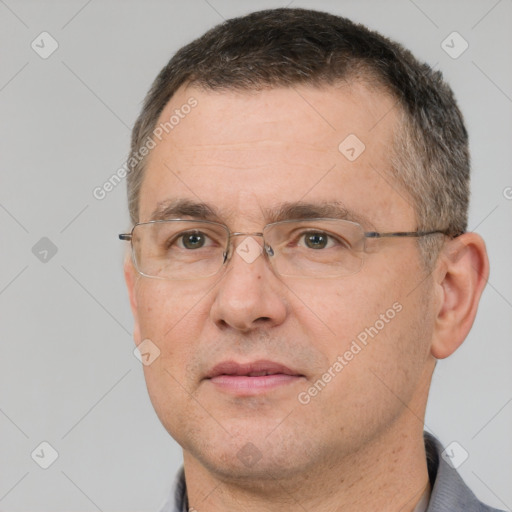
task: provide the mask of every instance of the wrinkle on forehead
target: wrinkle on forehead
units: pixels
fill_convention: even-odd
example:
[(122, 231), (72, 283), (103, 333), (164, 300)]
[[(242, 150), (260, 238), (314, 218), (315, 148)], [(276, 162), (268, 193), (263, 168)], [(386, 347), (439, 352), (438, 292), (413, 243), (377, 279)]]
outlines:
[[(374, 220), (381, 219), (386, 226), (394, 224), (401, 229), (409, 213), (408, 205), (397, 191), (393, 179), (383, 179), (390, 166), (390, 153), (396, 118), (392, 102), (386, 95), (366, 92), (353, 86), (350, 90), (327, 88), (320, 90), (301, 88), (299, 96), (294, 89), (270, 90), (256, 94), (212, 91), (178, 91), (166, 108), (175, 108), (192, 94), (198, 101), (198, 106), (158, 143), (149, 156), (145, 181), (141, 197), (146, 217), (157, 202), (165, 199), (165, 194), (192, 196), (219, 205), (227, 219), (236, 220), (235, 216), (239, 211), (247, 221), (238, 231), (249, 229), (265, 217), (261, 208), (287, 200), (308, 199), (322, 201), (336, 194), (353, 211), (363, 213)], [(339, 150), (339, 144), (350, 134), (355, 134), (367, 146), (357, 161), (349, 161)]]
[[(307, 145), (313, 132), (316, 140), (335, 134), (339, 130), (343, 131), (345, 125), (344, 120), (347, 114), (358, 125), (352, 127), (360, 132), (379, 131), (392, 120), (396, 103), (385, 91), (371, 91), (363, 84), (355, 82), (346, 86), (338, 87), (332, 86), (314, 87), (306, 85), (291, 87), (277, 87), (261, 91), (205, 90), (190, 87), (179, 89), (164, 108), (157, 123), (165, 122), (177, 107), (185, 103), (190, 96), (197, 97), (198, 106), (189, 114), (172, 130), (162, 140), (177, 138), (193, 141), (195, 137), (207, 136), (214, 143), (224, 143), (226, 134), (233, 135), (228, 122), (235, 119), (237, 126), (236, 136), (253, 135), (247, 140), (252, 143), (266, 138), (271, 141), (278, 139), (285, 141), (295, 139), (301, 135), (294, 128), (301, 125), (307, 125), (307, 136), (302, 138), (301, 143)], [(326, 105), (325, 98), (333, 98), (331, 105)], [(353, 112), (360, 112), (361, 115), (352, 116)]]
[(250, 145), (231, 145), (188, 148), (180, 148), (179, 160), (173, 159), (177, 163), (175, 170), (178, 174), (184, 169), (221, 167), (225, 169), (238, 170), (256, 170), (264, 168), (275, 169), (278, 164), (282, 169), (282, 162), (286, 162), (288, 166), (292, 166), (295, 170), (300, 169), (311, 171), (328, 169), (335, 165), (337, 156), (337, 148), (318, 148), (307, 150), (301, 146), (287, 144), (280, 147), (273, 146), (269, 147), (256, 146)]
[[(284, 146), (290, 146), (295, 144), (299, 145), (297, 142), (271, 139), (257, 139), (253, 140), (227, 143), (225, 142), (221, 142), (214, 144), (179, 144), (180, 149), (188, 149), (200, 151), (204, 151), (222, 149), (231, 150), (253, 150), (255, 145), (267, 148), (280, 148)], [(332, 150), (332, 144), (327, 143), (321, 144), (307, 144), (301, 142), (300, 147), (306, 150), (320, 152)], [(169, 147), (176, 147), (179, 145), (170, 139), (169, 142)]]

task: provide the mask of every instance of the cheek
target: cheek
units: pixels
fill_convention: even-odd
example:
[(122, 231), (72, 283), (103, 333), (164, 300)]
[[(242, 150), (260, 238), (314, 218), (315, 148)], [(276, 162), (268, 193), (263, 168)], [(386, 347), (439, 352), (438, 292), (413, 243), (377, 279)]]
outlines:
[(142, 283), (137, 292), (139, 323), (141, 340), (149, 339), (158, 347), (159, 355), (151, 365), (144, 367), (145, 378), (151, 395), (160, 394), (174, 395), (184, 388), (189, 390), (193, 388), (192, 376), (187, 370), (190, 360), (195, 354), (208, 313), (204, 306), (206, 298), (204, 292), (193, 291), (194, 287), (165, 282), (147, 281)]
[[(351, 425), (365, 425), (366, 434), (353, 432), (354, 439), (379, 429), (383, 424), (388, 424), (404, 412), (406, 406), (414, 407), (411, 402), (420, 384), (428, 355), (428, 321), (423, 319), (418, 323), (418, 307), (414, 302), (400, 303), (383, 301), (387, 307), (382, 308), (374, 303), (365, 305), (365, 314), (349, 322), (349, 317), (339, 321), (338, 336), (327, 350), (331, 372), (334, 376), (321, 392), (311, 401), (316, 401), (312, 407), (331, 411), (328, 415), (324, 415), (332, 425), (341, 425), (347, 433), (351, 431)], [(346, 321), (352, 328), (343, 330), (341, 321)], [(325, 381), (325, 374), (316, 376)]]
[[(401, 392), (414, 386), (427, 360), (433, 327), (428, 296), (428, 280), (418, 287), (419, 270), (414, 259), (391, 262), (374, 270), (369, 264), (364, 271), (354, 276), (326, 283), (320, 294), (306, 296), (306, 290), (296, 291), (306, 304), (311, 304), (311, 311), (304, 310), (309, 320), (311, 342), (326, 355), (332, 366), (341, 355), (343, 359), (343, 378), (336, 380), (348, 389), (361, 391), (367, 389), (368, 397), (379, 396), (378, 389), (373, 389), (373, 395), (370, 388), (382, 388), (384, 393), (387, 383), (390, 388)], [(380, 376), (384, 383), (376, 382)], [(319, 332), (327, 334), (318, 337)]]
[(146, 279), (141, 282), (137, 290), (137, 300), (138, 314), (142, 337), (165, 343), (167, 338), (175, 336), (179, 333), (183, 334), (189, 332), (194, 325), (198, 326), (197, 317), (201, 301), (204, 296), (196, 287), (171, 282)]
[[(342, 353), (345, 347), (360, 334), (363, 339), (365, 330), (378, 322), (378, 327), (382, 327), (379, 315), (388, 313), (385, 320), (393, 320), (400, 305), (393, 306), (400, 294), (395, 292), (396, 285), (377, 283), (374, 278), (367, 278), (360, 274), (337, 280), (328, 280), (319, 287), (319, 283), (298, 283), (289, 287), (293, 290), (293, 304), (294, 314), (303, 325), (308, 328), (311, 341), (320, 350), (330, 353), (334, 350)], [(323, 341), (318, 345), (319, 339)]]
[(192, 409), (190, 393), (194, 390), (193, 376), (187, 370), (189, 362), (196, 350), (204, 318), (200, 318), (203, 293), (194, 292), (192, 287), (173, 283), (150, 280), (143, 280), (137, 290), (137, 300), (141, 340), (149, 339), (158, 347), (159, 355), (150, 365), (143, 366), (144, 375), (150, 399), (156, 412), (164, 426), (174, 435), (187, 429), (185, 420), (187, 416), (174, 414), (178, 410), (182, 411)]

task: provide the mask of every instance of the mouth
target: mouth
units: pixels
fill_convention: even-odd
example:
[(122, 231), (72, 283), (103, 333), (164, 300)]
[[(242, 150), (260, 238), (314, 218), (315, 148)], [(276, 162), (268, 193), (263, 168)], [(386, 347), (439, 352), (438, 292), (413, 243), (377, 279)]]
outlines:
[(219, 389), (238, 395), (252, 395), (264, 393), (273, 389), (294, 383), (304, 378), (304, 375), (277, 362), (262, 360), (246, 363), (238, 363), (234, 361), (225, 361), (213, 367), (205, 378)]

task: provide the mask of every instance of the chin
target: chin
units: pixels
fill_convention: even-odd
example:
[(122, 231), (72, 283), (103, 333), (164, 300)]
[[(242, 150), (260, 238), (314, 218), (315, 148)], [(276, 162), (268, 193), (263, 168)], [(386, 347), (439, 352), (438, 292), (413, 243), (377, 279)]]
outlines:
[(180, 443), (186, 453), (185, 458), (192, 457), (210, 472), (216, 475), (220, 479), (226, 481), (253, 482), (255, 489), (267, 482), (284, 480), (296, 478), (298, 474), (307, 474), (310, 468), (318, 464), (318, 457), (324, 456), (320, 447), (314, 447), (311, 442), (303, 439), (298, 434), (285, 429), (279, 433), (271, 428), (263, 428), (257, 424), (248, 425), (247, 419), (244, 428), (240, 424), (231, 431), (239, 433), (230, 437), (224, 430), (222, 434), (208, 437), (204, 434), (197, 438), (189, 436)]

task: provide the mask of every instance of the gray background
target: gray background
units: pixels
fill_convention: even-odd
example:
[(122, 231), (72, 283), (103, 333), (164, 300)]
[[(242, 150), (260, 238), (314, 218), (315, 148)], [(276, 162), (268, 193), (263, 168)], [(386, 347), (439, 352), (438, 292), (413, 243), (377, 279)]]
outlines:
[[(93, 198), (93, 189), (106, 181), (126, 160), (131, 127), (150, 83), (167, 60), (181, 46), (223, 19), (268, 7), (286, 6), (290, 0), (257, 2), (219, 0), (165, 1), (30, 1), (0, 0), (0, 148), (1, 168), (0, 207), (0, 306), (2, 350), (0, 360), (0, 511), (116, 511), (155, 510), (161, 503), (181, 460), (180, 449), (162, 428), (148, 399), (140, 364), (133, 354), (132, 321), (122, 275), (123, 244), (115, 236), (129, 227), (124, 181), (101, 201)], [(314, 7), (351, 17), (405, 44), (418, 56), (442, 71), (455, 90), (469, 127), (473, 160), (473, 192), (469, 227), (485, 237), (491, 261), (491, 274), (472, 333), (455, 355), (438, 363), (427, 412), (426, 426), (447, 445), (456, 440), (470, 455), (458, 470), (481, 500), (510, 511), (512, 506), (512, 344), (511, 201), (512, 122), (512, 1), (295, 1), (292, 6)], [(455, 60), (442, 49), (441, 42), (455, 30), (470, 44), (468, 50)], [(45, 471), (30, 456), (43, 440), (49, 442), (60, 455)], [(44, 60), (30, 46), (42, 31), (48, 31), (60, 47)], [(58, 250), (44, 254), (48, 237)]]

